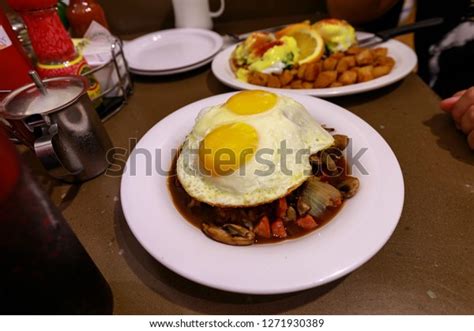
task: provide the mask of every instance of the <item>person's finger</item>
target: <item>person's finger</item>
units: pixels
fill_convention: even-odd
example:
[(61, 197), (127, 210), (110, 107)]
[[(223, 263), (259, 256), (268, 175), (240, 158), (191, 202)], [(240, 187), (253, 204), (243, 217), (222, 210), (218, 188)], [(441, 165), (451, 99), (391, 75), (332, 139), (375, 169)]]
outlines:
[(452, 96), (454, 97), (461, 96), (468, 90), (462, 90), (457, 92)]
[(455, 96), (448, 98), (441, 101), (440, 104), (440, 108), (445, 111), (447, 112), (451, 111), (453, 107), (458, 101), (461, 97), (462, 96)]
[(441, 109), (448, 112), (451, 110), (455, 103), (459, 100), (462, 95), (464, 95), (467, 90), (463, 90), (456, 92), (454, 95), (441, 101), (440, 104)]
[(470, 132), (467, 139), (468, 143), (470, 148), (474, 150), (474, 130)]
[(463, 115), (474, 102), (474, 87), (471, 87), (466, 91), (454, 105), (451, 110), (451, 114), (453, 118), (456, 122), (460, 122)]
[(474, 128), (474, 104), (469, 107), (469, 108), (463, 115), (459, 124), (460, 124), (461, 130), (466, 134), (470, 133)]

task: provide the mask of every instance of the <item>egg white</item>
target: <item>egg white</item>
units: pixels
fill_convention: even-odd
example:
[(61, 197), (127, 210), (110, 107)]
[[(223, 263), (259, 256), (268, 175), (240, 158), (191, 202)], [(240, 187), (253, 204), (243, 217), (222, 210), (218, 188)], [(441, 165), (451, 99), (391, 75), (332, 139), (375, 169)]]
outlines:
[[(288, 97), (279, 95), (276, 105), (268, 111), (251, 115), (240, 115), (232, 112), (223, 105), (219, 105), (203, 109), (198, 116), (193, 130), (186, 138), (177, 161), (177, 175), (180, 182), (188, 194), (198, 200), (215, 206), (232, 207), (253, 206), (273, 201), (285, 195), (302, 184), (311, 175), (311, 167), (308, 156), (334, 144), (332, 136), (317, 123), (306, 110), (303, 105)], [(211, 131), (220, 126), (235, 122), (240, 122), (248, 124), (255, 128), (259, 137), (257, 152), (238, 170), (229, 175), (221, 176), (212, 176), (203, 174), (199, 169), (199, 147), (201, 142)], [(287, 153), (284, 163), (280, 154), (282, 141), (286, 146), (286, 150), (293, 153)]]

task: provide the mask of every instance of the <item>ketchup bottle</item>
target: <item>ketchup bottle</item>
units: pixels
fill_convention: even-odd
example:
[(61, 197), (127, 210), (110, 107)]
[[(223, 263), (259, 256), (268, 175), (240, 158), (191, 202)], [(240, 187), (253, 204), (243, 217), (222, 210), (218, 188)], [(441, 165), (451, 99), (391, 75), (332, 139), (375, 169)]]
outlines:
[(113, 305), (112, 294), (106, 281), (62, 216), (36, 182), (27, 167), (22, 164), (13, 145), (9, 142), (0, 127), (0, 299), (0, 314), (111, 314)]
[[(0, 90), (13, 90), (32, 82), (28, 74), (28, 73), (32, 68), (31, 64), (15, 34), (6, 16), (0, 7), (0, 86)], [(2, 94), (0, 94), (0, 101), (2, 98)]]

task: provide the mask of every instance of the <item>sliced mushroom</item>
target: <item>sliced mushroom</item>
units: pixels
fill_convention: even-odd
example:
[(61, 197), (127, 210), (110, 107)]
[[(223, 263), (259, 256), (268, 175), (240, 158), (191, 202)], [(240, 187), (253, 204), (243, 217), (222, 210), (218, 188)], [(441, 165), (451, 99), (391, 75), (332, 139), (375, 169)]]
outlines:
[(328, 127), (324, 124), (320, 126), (324, 127), (322, 128), (324, 129), (328, 132), (332, 132), (336, 130), (334, 128), (330, 128)]
[(291, 206), (289, 207), (288, 208), (286, 214), (285, 221), (290, 222), (292, 222), (296, 220), (297, 216), (296, 210)]
[(255, 238), (255, 233), (246, 228), (238, 225), (232, 224), (225, 224), (219, 228), (218, 226), (206, 223), (202, 223), (202, 231), (210, 238), (214, 240), (225, 244), (238, 246), (242, 246), (253, 245)]
[(311, 208), (307, 203), (305, 203), (303, 199), (298, 199), (297, 206), (298, 213), (300, 216), (304, 216)]
[(337, 185), (337, 188), (342, 194), (345, 199), (348, 199), (354, 196), (357, 192), (359, 188), (360, 184), (359, 179), (354, 177), (348, 176), (350, 177), (347, 177)]
[(331, 173), (337, 172), (338, 168), (336, 163), (331, 156), (327, 151), (323, 151), (321, 154), (322, 163), (323, 163), (326, 169), (327, 170)]
[(333, 136), (334, 140), (334, 146), (341, 151), (345, 150), (349, 142), (349, 138), (346, 136), (337, 134)]
[(316, 166), (319, 168), (322, 166), (322, 162), (321, 157), (317, 154), (312, 154), (311, 156), (310, 154), (309, 160), (311, 165)]
[(341, 159), (344, 155), (342, 150), (335, 146), (333, 146), (324, 150), (322, 153), (329, 155), (333, 160), (337, 160)]

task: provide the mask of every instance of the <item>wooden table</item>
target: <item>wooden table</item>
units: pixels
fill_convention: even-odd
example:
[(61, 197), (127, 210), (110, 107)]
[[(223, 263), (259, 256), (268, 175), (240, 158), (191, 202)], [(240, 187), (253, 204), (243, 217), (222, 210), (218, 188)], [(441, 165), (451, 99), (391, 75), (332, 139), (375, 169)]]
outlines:
[[(120, 177), (102, 176), (78, 186), (71, 186), (44, 179), (43, 183), (63, 211), (79, 238), (111, 285), (117, 314), (173, 314), (177, 313), (234, 314), (290, 313), (301, 314), (474, 314), (474, 153), (468, 149), (464, 136), (456, 130), (450, 119), (438, 109), (439, 98), (413, 73), (401, 82), (374, 92), (331, 100), (361, 117), (376, 129), (392, 147), (402, 167), (406, 190), (405, 203), (402, 216), (396, 231), (382, 250), (366, 264), (344, 278), (324, 286), (293, 294), (269, 296), (253, 296), (228, 293), (201, 286), (185, 279), (163, 267), (144, 250), (130, 232), (121, 209), (119, 197)], [(142, 137), (148, 129), (169, 113), (191, 102), (230, 90), (218, 82), (211, 72), (210, 65), (192, 72), (170, 77), (154, 78), (137, 78), (135, 92), (127, 106), (105, 124), (115, 146), (128, 148), (130, 139)], [(234, 25), (234, 30), (246, 31), (245, 27)], [(246, 25), (250, 29), (259, 24), (255, 23)]]

